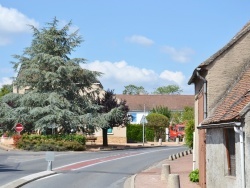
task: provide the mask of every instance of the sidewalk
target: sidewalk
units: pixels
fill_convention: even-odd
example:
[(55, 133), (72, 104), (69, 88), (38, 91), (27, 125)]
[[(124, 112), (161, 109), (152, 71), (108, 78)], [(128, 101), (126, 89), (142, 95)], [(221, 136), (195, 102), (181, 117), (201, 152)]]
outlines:
[[(177, 159), (172, 160), (172, 161), (167, 159), (161, 162), (154, 166), (150, 167), (150, 168), (143, 171), (130, 178), (134, 178), (134, 188), (152, 188), (150, 187), (159, 188), (166, 188), (167, 186), (167, 180), (161, 180), (161, 176), (162, 164), (169, 164), (170, 168), (171, 174), (179, 174), (180, 182), (180, 187), (183, 188), (200, 188), (200, 186), (196, 183), (190, 182), (188, 175), (192, 170), (192, 154), (189, 154)], [(131, 188), (133, 187), (132, 185)]]

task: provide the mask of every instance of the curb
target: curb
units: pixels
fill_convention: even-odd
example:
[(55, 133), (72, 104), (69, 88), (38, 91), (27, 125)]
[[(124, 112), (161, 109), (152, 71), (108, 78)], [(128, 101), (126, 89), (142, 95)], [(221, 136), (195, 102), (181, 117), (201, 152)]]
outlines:
[(45, 177), (52, 175), (57, 174), (57, 172), (51, 171), (44, 171), (34, 174), (26, 176), (11, 182), (0, 187), (3, 188), (15, 188), (20, 187), (35, 180)]
[(138, 174), (134, 174), (134, 175), (126, 179), (125, 183), (123, 184), (123, 188), (135, 188), (135, 179), (137, 175)]
[(168, 159), (168, 160), (172, 160), (177, 159), (186, 155), (191, 154), (193, 153), (191, 149), (189, 150), (188, 150), (175, 154), (170, 155)]

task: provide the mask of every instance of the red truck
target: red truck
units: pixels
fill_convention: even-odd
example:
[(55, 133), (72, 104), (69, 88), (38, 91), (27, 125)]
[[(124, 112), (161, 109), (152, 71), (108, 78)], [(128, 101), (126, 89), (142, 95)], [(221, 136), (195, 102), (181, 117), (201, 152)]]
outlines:
[(182, 141), (185, 135), (185, 125), (183, 124), (177, 124), (175, 125), (170, 125), (169, 128), (169, 138), (170, 140), (174, 140), (175, 142), (176, 138), (179, 138), (179, 141)]

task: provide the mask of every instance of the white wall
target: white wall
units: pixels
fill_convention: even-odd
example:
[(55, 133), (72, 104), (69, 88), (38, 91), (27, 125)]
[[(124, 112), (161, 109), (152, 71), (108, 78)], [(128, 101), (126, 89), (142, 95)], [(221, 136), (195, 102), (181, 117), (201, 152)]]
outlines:
[(237, 188), (241, 187), (240, 161), (239, 139), (239, 135), (235, 133), (236, 149), (235, 147), (236, 163), (236, 176), (227, 176), (227, 160), (226, 149), (225, 145), (223, 129), (221, 128), (217, 128), (219, 129), (207, 129), (206, 142), (206, 182), (207, 188)]

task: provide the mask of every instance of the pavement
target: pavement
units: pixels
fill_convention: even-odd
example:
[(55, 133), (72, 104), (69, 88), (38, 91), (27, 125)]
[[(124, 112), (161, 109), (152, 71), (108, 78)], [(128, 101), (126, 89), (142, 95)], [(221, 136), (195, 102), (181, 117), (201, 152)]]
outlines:
[(165, 164), (171, 165), (170, 166), (171, 175), (172, 174), (179, 174), (180, 188), (199, 188), (201, 187), (197, 184), (199, 183), (194, 183), (189, 180), (189, 174), (192, 170), (192, 160), (193, 154), (189, 154), (173, 160), (171, 160), (167, 159), (158, 163), (158, 164), (154, 165), (147, 169), (139, 173), (134, 175), (126, 180), (123, 188), (177, 188), (168, 184), (168, 179), (162, 179), (162, 169)]
[[(128, 178), (125, 182), (123, 188), (164, 188), (168, 187), (172, 188), (170, 183), (167, 178), (163, 178), (163, 166), (167, 164), (170, 165), (170, 173), (179, 175), (180, 188), (201, 188), (197, 183), (190, 182), (188, 176), (192, 169), (192, 154), (191, 150), (189, 150), (175, 155), (170, 156), (169, 158), (162, 161), (158, 163), (153, 165), (149, 168)], [(184, 143), (166, 142), (158, 143), (148, 142), (143, 145), (138, 143), (128, 144), (109, 144), (109, 147), (103, 147), (97, 144), (93, 145), (87, 145), (87, 150), (90, 151), (113, 150), (116, 149), (134, 149), (144, 147), (150, 147), (173, 146), (182, 146)], [(16, 188), (38, 179), (48, 176), (56, 174), (56, 171), (44, 171), (27, 176), (21, 178), (0, 187), (3, 188)], [(4, 144), (0, 142), (0, 148), (7, 151), (12, 150), (16, 149), (11, 145)]]

